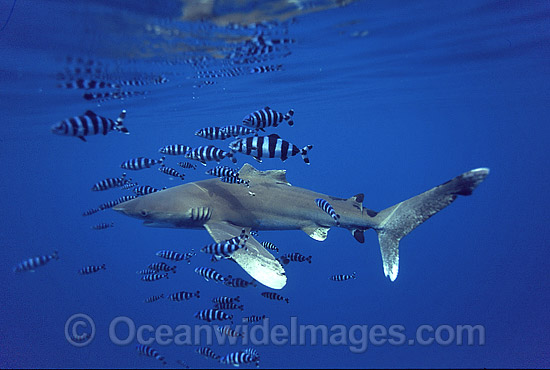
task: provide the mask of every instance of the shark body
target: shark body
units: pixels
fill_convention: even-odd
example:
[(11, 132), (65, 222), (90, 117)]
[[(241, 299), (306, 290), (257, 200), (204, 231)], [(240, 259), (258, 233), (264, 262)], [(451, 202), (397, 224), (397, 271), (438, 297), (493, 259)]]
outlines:
[[(364, 230), (374, 229), (378, 234), (385, 275), (393, 281), (397, 278), (399, 260), (398, 247), (401, 239), (420, 224), (455, 200), (458, 195), (470, 195), (490, 172), (486, 167), (467, 172), (421, 194), (379, 212), (363, 207), (363, 193), (346, 199), (335, 197), (293, 186), (286, 180), (286, 170), (259, 171), (246, 163), (239, 172), (239, 177), (250, 182), (250, 187), (222, 182), (218, 178), (184, 184), (122, 203), (112, 209), (142, 220), (146, 226), (196, 229), (205, 228), (217, 243), (241, 235), (242, 230), (302, 230), (315, 240), (325, 241), (329, 229), (336, 226), (348, 229), (359, 243), (364, 243)], [(270, 288), (281, 289), (286, 283), (285, 272), (280, 263), (260, 244), (253, 237), (249, 237), (246, 248), (241, 248), (230, 257), (256, 280)], [(332, 217), (317, 206), (316, 201), (319, 197), (328, 201), (339, 216), (339, 225)]]

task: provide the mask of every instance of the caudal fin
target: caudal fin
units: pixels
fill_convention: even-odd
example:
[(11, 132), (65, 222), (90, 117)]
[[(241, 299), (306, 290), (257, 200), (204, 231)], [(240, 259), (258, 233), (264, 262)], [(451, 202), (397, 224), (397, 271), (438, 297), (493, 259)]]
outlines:
[(122, 110), (122, 111), (119, 116), (116, 120), (115, 130), (116, 130), (125, 134), (129, 134), (129, 130), (123, 125), (123, 122), (126, 116), (126, 110)]
[(301, 154), (303, 159), (305, 163), (309, 165), (310, 163), (308, 156), (308, 151), (312, 149), (313, 147), (312, 145), (308, 145), (301, 149)]
[(458, 195), (471, 195), (473, 191), (489, 174), (489, 168), (478, 168), (462, 174), (434, 188), (379, 212), (373, 219), (379, 223), (375, 228), (378, 234), (385, 275), (393, 281), (397, 278), (399, 261), (399, 243), (401, 239), (422, 223), (454, 201)]
[(290, 127), (294, 125), (293, 119), (292, 121), (292, 117), (294, 114), (294, 110), (292, 109), (290, 109), (288, 113), (284, 115), (284, 119), (286, 120)]

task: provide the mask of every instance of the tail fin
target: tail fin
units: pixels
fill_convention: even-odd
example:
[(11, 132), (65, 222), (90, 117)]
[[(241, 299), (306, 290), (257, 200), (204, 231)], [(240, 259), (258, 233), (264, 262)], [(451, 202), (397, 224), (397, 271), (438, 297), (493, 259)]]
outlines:
[(106, 264), (102, 264), (101, 266), (101, 270), (102, 269), (106, 270)]
[(293, 126), (294, 124), (293, 120), (291, 119), (294, 113), (294, 110), (292, 109), (290, 109), (288, 113), (284, 116), (284, 119), (288, 122), (289, 126)]
[(240, 296), (236, 296), (233, 300), (233, 301), (240, 302)]
[(310, 163), (309, 159), (307, 155), (309, 150), (310, 150), (314, 147), (312, 145), (308, 145), (301, 149), (301, 154), (303, 159), (305, 163), (309, 165)]
[(56, 249), (52, 254), (51, 257), (53, 259), (59, 260), (57, 259), (59, 259), (58, 252)]
[(125, 134), (129, 134), (129, 130), (123, 125), (123, 120), (125, 119), (126, 115), (126, 110), (122, 110), (122, 111), (119, 116), (116, 120), (116, 124), (114, 128), (118, 131), (123, 133)]
[(462, 174), (448, 181), (421, 194), (390, 207), (378, 213), (374, 218), (379, 224), (375, 229), (378, 235), (385, 275), (389, 277), (394, 282), (398, 275), (399, 255), (398, 249), (400, 240), (422, 223), (454, 201), (458, 195), (471, 195), (473, 191), (486, 177), (489, 173), (489, 168), (478, 168)]
[(196, 297), (199, 298), (200, 298), (200, 292), (198, 289), (195, 294)]

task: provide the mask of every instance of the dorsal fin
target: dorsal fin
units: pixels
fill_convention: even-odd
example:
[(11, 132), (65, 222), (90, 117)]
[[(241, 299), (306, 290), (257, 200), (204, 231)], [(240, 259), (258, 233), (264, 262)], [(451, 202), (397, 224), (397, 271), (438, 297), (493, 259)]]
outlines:
[(97, 116), (97, 114), (90, 110), (88, 110), (83, 114), (86, 116)]
[(249, 164), (245, 163), (239, 172), (239, 177), (243, 179), (251, 182), (251, 184), (266, 182), (272, 182), (283, 183), (290, 186), (286, 178), (286, 170), (277, 170), (259, 171)]
[(271, 134), (269, 135), (266, 136), (271, 138), (272, 137), (278, 139), (280, 138), (280, 136), (276, 134)]

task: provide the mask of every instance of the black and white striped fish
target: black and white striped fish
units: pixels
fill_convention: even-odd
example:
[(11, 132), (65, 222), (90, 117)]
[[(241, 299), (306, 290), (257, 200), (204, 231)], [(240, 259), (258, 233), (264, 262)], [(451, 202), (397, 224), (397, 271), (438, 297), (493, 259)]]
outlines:
[(103, 210), (114, 207), (114, 206), (127, 201), (137, 198), (137, 196), (135, 195), (127, 195), (119, 198), (115, 200), (106, 202), (100, 205), (99, 206), (99, 210)]
[(316, 198), (318, 199), (315, 199), (315, 202), (319, 208), (320, 208), (329, 215), (333, 218), (338, 226), (340, 225), (340, 220), (339, 222), (340, 216), (336, 212), (329, 202), (324, 199), (320, 198)]
[(255, 280), (253, 278), (250, 282), (245, 280), (238, 277), (233, 278), (230, 276), (228, 276), (223, 284), (230, 287), (241, 288), (245, 288), (249, 286), (256, 286)]
[(217, 177), (234, 177), (238, 178), (239, 176), (238, 170), (235, 169), (228, 166), (217, 166), (205, 172), (207, 175), (211, 175)]
[(283, 162), (290, 157), (300, 153), (305, 163), (309, 165), (308, 151), (312, 149), (313, 145), (308, 145), (301, 149), (289, 142), (280, 138), (277, 134), (272, 134), (267, 136), (257, 136), (239, 139), (229, 144), (229, 148), (234, 152), (238, 152), (252, 156), (256, 161), (261, 162), (261, 158), (280, 158)]
[(244, 305), (238, 305), (234, 303), (216, 303), (214, 306), (215, 309), (226, 310), (239, 309), (242, 311), (244, 311)]
[(266, 127), (277, 127), (281, 123), (286, 120), (290, 127), (294, 124), (292, 117), (294, 113), (294, 109), (290, 109), (288, 113), (284, 114), (273, 110), (266, 106), (265, 108), (256, 111), (249, 114), (243, 118), (243, 125), (256, 128), (262, 130)]
[(114, 82), (80, 78), (75, 80), (63, 83), (58, 85), (59, 88), (74, 89), (82, 89), (87, 90), (92, 89), (115, 88), (119, 88), (122, 86)]
[(311, 263), (311, 260), (312, 256), (305, 257), (305, 256), (297, 252), (292, 252), (294, 253), (285, 254), (278, 258), (279, 261), (286, 265), (287, 264), (291, 261), (296, 262), (303, 262), (308, 261), (306, 262)]
[(180, 174), (178, 171), (171, 167), (168, 167), (163, 164), (157, 169), (161, 172), (173, 177), (178, 177), (182, 179), (180, 180), (184, 180), (185, 178), (185, 174)]
[(227, 137), (231, 136), (236, 137), (246, 136), (254, 134), (257, 134), (258, 130), (243, 126), (239, 125), (227, 125), (220, 128), (226, 133)]
[(261, 321), (266, 318), (266, 315), (260, 315), (262, 316), (256, 315), (250, 315), (252, 316), (244, 317), (242, 318), (242, 322), (245, 323), (253, 323)]
[(116, 121), (99, 116), (90, 110), (88, 110), (82, 116), (78, 116), (66, 119), (55, 124), (51, 128), (52, 133), (65, 136), (75, 136), (86, 142), (85, 136), (94, 135), (101, 133), (104, 135), (111, 131), (116, 131), (129, 134), (128, 129), (123, 125), (123, 121), (126, 116), (126, 110), (123, 109)]
[(279, 252), (279, 249), (274, 244), (270, 242), (265, 241), (260, 244), (265, 248), (269, 250), (273, 250), (274, 251)]
[(258, 66), (250, 68), (249, 73), (264, 73), (269, 72), (278, 71), (282, 70), (282, 65), (280, 64), (278, 65), (272, 65)]
[(289, 299), (282, 296), (274, 292), (262, 292), (261, 295), (266, 298), (274, 300), (283, 301), (283, 300), (289, 303)]
[(260, 357), (259, 353), (256, 349), (249, 347), (250, 348), (246, 348), (243, 352), (248, 354), (251, 355), (254, 360), (255, 361), (259, 361)]
[(246, 249), (245, 245), (247, 240), (249, 236), (245, 234), (244, 228), (241, 235), (227, 240), (223, 242), (217, 243), (212, 243), (202, 248), (201, 251), (205, 253), (212, 254), (219, 256), (228, 257), (232, 255), (236, 251), (241, 248), (245, 248)]
[(154, 295), (149, 297), (144, 300), (145, 303), (151, 303), (159, 300), (163, 298), (164, 298), (164, 294), (159, 294), (161, 295)]
[(90, 209), (89, 209), (84, 212), (83, 212), (82, 216), (88, 216), (98, 212), (102, 209), (98, 208), (92, 208)]
[(212, 127), (207, 127), (197, 130), (195, 133), (196, 136), (210, 140), (224, 140), (229, 137), (230, 137), (225, 130), (224, 130), (220, 127), (214, 126), (210, 126)]
[(227, 354), (227, 355), (220, 358), (220, 362), (224, 364), (231, 365), (237, 367), (241, 364), (246, 364), (255, 362), (255, 361), (251, 355), (240, 351), (236, 352), (235, 352)]
[(222, 160), (226, 157), (230, 158), (233, 163), (236, 163), (237, 161), (233, 154), (233, 153), (225, 151), (214, 146), (208, 145), (210, 146), (200, 146), (189, 151), (185, 154), (185, 158), (199, 161), (205, 166), (207, 161), (215, 161), (219, 163)]
[(109, 100), (116, 99), (125, 100), (123, 99), (139, 96), (143, 96), (149, 93), (146, 91), (128, 91), (116, 90), (118, 91), (106, 92), (91, 92), (83, 94), (83, 99), (90, 101), (95, 100), (97, 103), (102, 102)]
[(219, 296), (221, 297), (216, 297), (212, 299), (212, 302), (215, 303), (229, 303), (240, 302), (240, 296), (237, 296), (233, 298), (225, 296)]
[(219, 327), (221, 326), (216, 326), (216, 328), (219, 332), (228, 336), (234, 337), (238, 337), (242, 336), (242, 334), (233, 329), (229, 326)]
[(193, 256), (197, 255), (196, 254), (192, 248), (191, 252), (183, 253), (184, 254), (181, 253), (169, 250), (163, 250), (156, 252), (156, 256), (170, 260), (177, 261), (181, 261), (186, 260), (189, 265), (190, 261), (190, 260)]
[(142, 275), (141, 278), (142, 281), (146, 281), (149, 282), (159, 280), (163, 278), (169, 279), (168, 274), (169, 273), (164, 273), (166, 274), (152, 274)]
[(128, 190), (133, 188), (139, 184), (137, 183), (135, 183), (129, 182), (121, 186), (121, 189), (124, 190)]
[(110, 222), (112, 223), (102, 223), (95, 225), (91, 226), (91, 229), (96, 230), (104, 230), (109, 228), (114, 227), (114, 222)]
[(131, 181), (131, 179), (126, 179), (126, 173), (122, 173), (121, 177), (113, 178), (107, 178), (96, 183), (91, 189), (93, 191), (102, 191), (117, 187), (119, 187)]
[(167, 264), (164, 262), (159, 262), (155, 263), (152, 263), (147, 266), (148, 269), (151, 269), (156, 271), (159, 272), (161, 271), (168, 272), (172, 271), (174, 274), (176, 271), (176, 266), (171, 266)]
[(164, 357), (161, 356), (158, 351), (146, 345), (141, 344), (137, 344), (136, 348), (139, 354), (142, 355), (149, 357), (153, 357), (160, 361), (165, 365), (167, 364)]
[(231, 176), (227, 177), (220, 177), (220, 181), (231, 184), (243, 184), (247, 187), (249, 188), (250, 186), (250, 181), (248, 180), (244, 180), (240, 178)]
[(206, 281), (212, 280), (218, 282), (223, 282), (232, 277), (230, 275), (226, 278), (216, 271), (214, 269), (205, 267), (198, 267), (193, 271), (199, 275), (205, 278)]
[(210, 358), (215, 360), (219, 360), (220, 356), (216, 354), (208, 347), (201, 347), (197, 349), (196, 352), (197, 353), (206, 357), (206, 358)]
[(187, 162), (178, 162), (178, 165), (183, 168), (186, 169), (196, 169), (196, 165), (192, 164), (191, 163), (186, 161)]
[(159, 271), (152, 269), (146, 269), (138, 271), (135, 273), (142, 275), (149, 275), (157, 273)]
[(141, 195), (145, 195), (160, 191), (161, 191), (161, 189), (157, 189), (152, 187), (148, 185), (143, 185), (141, 186), (137, 186), (132, 189), (135, 194), (139, 196)]
[(84, 275), (88, 275), (97, 272), (101, 270), (106, 270), (106, 265), (104, 264), (100, 265), (91, 265), (83, 268), (78, 271), (79, 274)]
[(188, 300), (194, 297), (200, 298), (200, 291), (197, 290), (194, 294), (193, 292), (182, 291), (174, 293), (168, 295), (167, 299), (173, 301), (180, 302), (178, 301)]
[(172, 155), (184, 155), (190, 150), (194, 148), (185, 145), (179, 144), (170, 144), (172, 145), (167, 145), (159, 149), (159, 152), (163, 154)]
[(34, 272), (35, 268), (42, 266), (46, 264), (53, 259), (57, 260), (59, 259), (57, 250), (50, 255), (44, 255), (30, 258), (22, 261), (16, 264), (13, 268), (13, 272), (18, 272), (29, 271)]
[(194, 316), (194, 317), (209, 322), (216, 320), (222, 321), (225, 320), (232, 320), (234, 315), (230, 315), (220, 310), (214, 309), (203, 309), (205, 310), (197, 311)]
[(336, 281), (344, 281), (352, 279), (356, 279), (356, 272), (354, 272), (350, 275), (348, 274), (339, 274), (329, 277), (329, 280)]
[(165, 161), (165, 157), (160, 158), (162, 159), (157, 160), (144, 157), (138, 157), (126, 161), (121, 164), (120, 167), (125, 169), (134, 170), (139, 170), (149, 168), (157, 164), (161, 164)]

